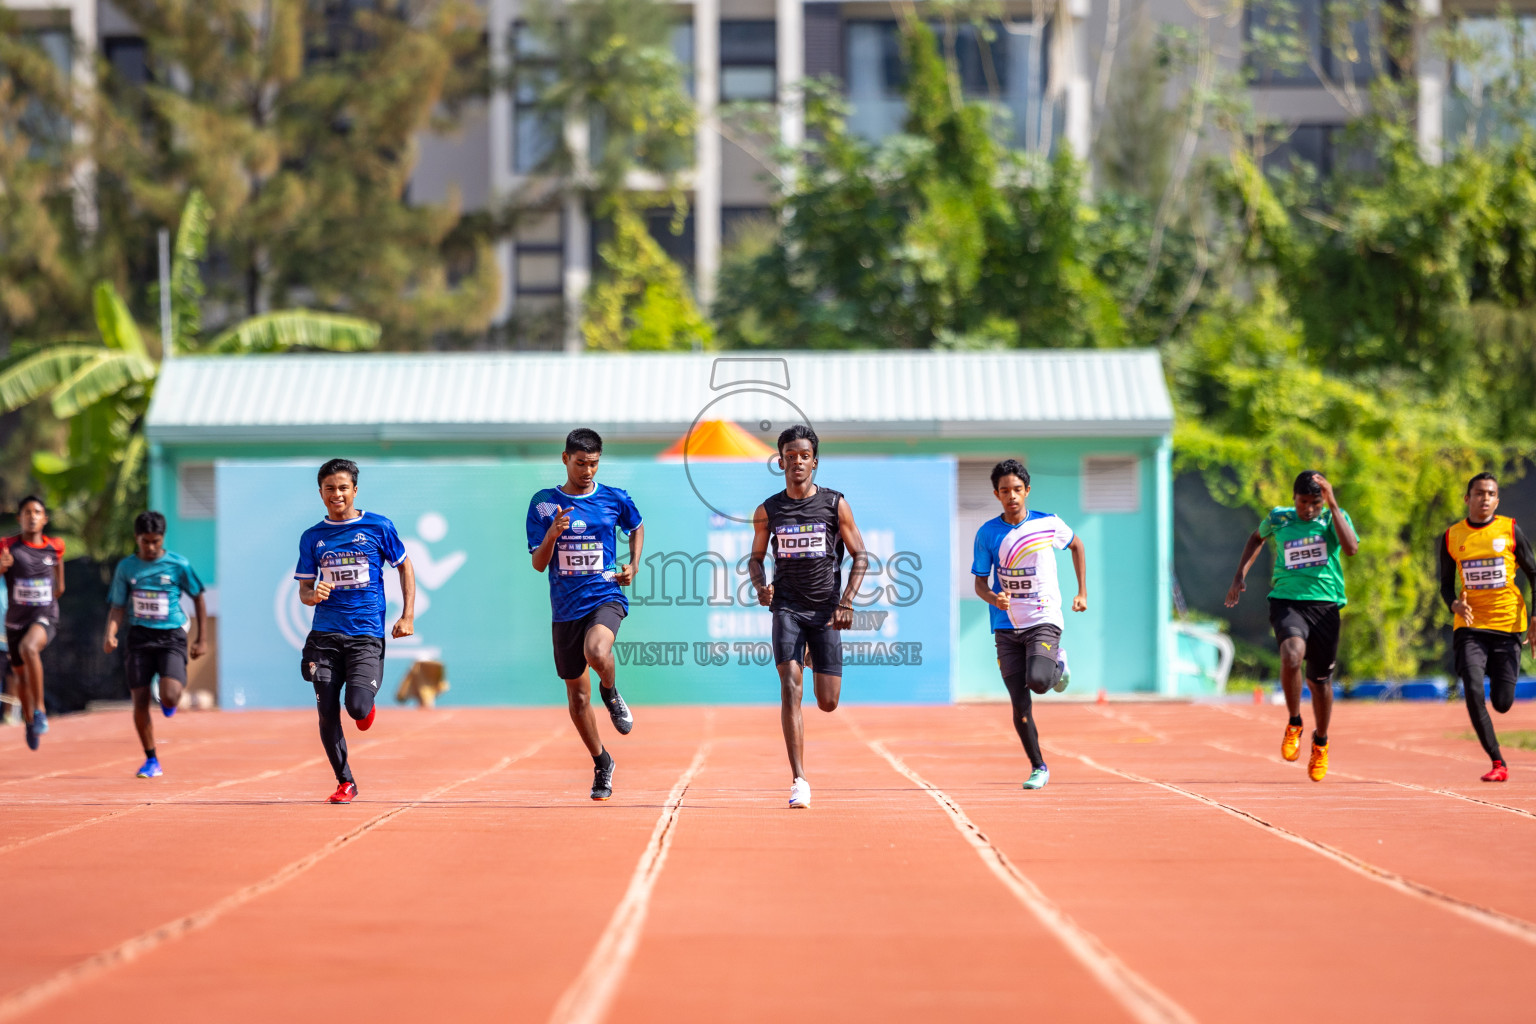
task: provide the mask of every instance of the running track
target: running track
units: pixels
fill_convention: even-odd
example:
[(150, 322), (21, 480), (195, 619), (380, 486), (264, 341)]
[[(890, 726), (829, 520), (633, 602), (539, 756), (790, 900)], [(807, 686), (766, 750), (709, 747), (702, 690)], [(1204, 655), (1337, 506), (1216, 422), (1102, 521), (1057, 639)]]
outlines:
[[(19, 728), (0, 729), (0, 1021), (369, 1021), (675, 1022), (680, 1021), (1416, 1021), (1525, 1019), (1536, 952), (1536, 754), (1507, 749), (1514, 781), (1488, 786), (1461, 705), (1342, 705), (1335, 714), (1332, 776), (1316, 786), (1277, 756), (1283, 709), (1244, 705), (1052, 704), (1040, 716), (1053, 782), (1038, 794), (1018, 789), (1027, 768), (1002, 706), (806, 711), (814, 808), (790, 813), (776, 708), (639, 708), (633, 735), (615, 739), (617, 797), (604, 805), (586, 799), (591, 769), (562, 710), (382, 710), (374, 732), (349, 735), (362, 796), (348, 808), (321, 804), (332, 785), (309, 712), (188, 714), (157, 723), (166, 778), (132, 779), (138, 756), (127, 711), (58, 718), (38, 755), (24, 750)], [(1536, 727), (1536, 707), (1522, 705), (1496, 722), (1502, 730)]]

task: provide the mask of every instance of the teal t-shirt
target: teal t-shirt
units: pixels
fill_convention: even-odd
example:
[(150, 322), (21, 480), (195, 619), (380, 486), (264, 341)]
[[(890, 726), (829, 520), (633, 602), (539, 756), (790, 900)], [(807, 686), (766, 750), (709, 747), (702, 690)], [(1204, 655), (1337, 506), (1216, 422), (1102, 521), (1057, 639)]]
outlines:
[(109, 604), (126, 610), (129, 625), (160, 629), (186, 628), (188, 619), (179, 602), (182, 592), (194, 598), (205, 589), (187, 559), (168, 550), (157, 560), (148, 563), (133, 555), (124, 558), (116, 567), (109, 593)]
[[(1275, 559), (1270, 597), (1289, 600), (1331, 602), (1344, 607), (1347, 601), (1340, 557), (1341, 545), (1331, 510), (1326, 507), (1313, 520), (1303, 520), (1293, 507), (1275, 507), (1261, 522), (1257, 531), (1261, 539), (1275, 539)], [(1354, 527), (1348, 513), (1340, 509), (1346, 523)]]

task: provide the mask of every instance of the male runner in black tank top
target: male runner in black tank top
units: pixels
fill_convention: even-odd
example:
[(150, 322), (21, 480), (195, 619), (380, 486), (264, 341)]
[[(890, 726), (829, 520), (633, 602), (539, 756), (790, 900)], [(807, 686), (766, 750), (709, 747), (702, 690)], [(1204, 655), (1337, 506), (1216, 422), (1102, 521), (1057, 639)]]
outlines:
[[(813, 484), (819, 444), (815, 431), (801, 424), (786, 429), (778, 438), (779, 460), (785, 475), (786, 490), (767, 499), (754, 513), (754, 539), (749, 569), (760, 603), (773, 609), (772, 641), (781, 683), (781, 721), (793, 778), (789, 807), (808, 808), (811, 790), (803, 772), (802, 676), (808, 652), (818, 706), (827, 713), (836, 709), (841, 689), (842, 657), (839, 631), (852, 626), (852, 601), (867, 570), (867, 555), (849, 505), (839, 492)], [(774, 580), (768, 584), (763, 566), (771, 539), (774, 549)], [(841, 562), (846, 550), (854, 560), (847, 585), (841, 588)]]
[(64, 542), (42, 534), (50, 518), (42, 498), (30, 495), (22, 499), (17, 512), (20, 534), (0, 539), (0, 570), (4, 575), (9, 601), (5, 617), (9, 664), (15, 669), (28, 748), (38, 750), (40, 736), (49, 730), (44, 703), (42, 652), (56, 636), (59, 616), (59, 598), (64, 592)]

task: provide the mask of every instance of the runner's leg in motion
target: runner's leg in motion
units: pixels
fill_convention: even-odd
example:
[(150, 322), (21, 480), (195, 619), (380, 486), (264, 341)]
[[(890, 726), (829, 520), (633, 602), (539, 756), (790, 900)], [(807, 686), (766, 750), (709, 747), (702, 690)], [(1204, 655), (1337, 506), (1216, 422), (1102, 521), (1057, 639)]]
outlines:
[(584, 655), (588, 664), (598, 676), (600, 687), (612, 690), (616, 684), (616, 660), (612, 651), (615, 635), (606, 625), (594, 624), (586, 633), (584, 643)]
[(348, 765), (348, 753), (341, 717), (341, 704), (344, 673), (321, 653), (308, 645), (304, 652), (304, 674), (313, 684), (316, 695), (320, 737), (338, 783), (352, 782), (353, 778)]
[(813, 684), (819, 709), (825, 712), (835, 711), (840, 701), (841, 676), (818, 672), (813, 672)]
[(1331, 674), (1319, 679), (1308, 680), (1311, 693), (1311, 698), (1314, 715), (1314, 742), (1326, 744), (1331, 717), (1333, 699), (1332, 695)]
[(803, 764), (803, 722), (801, 708), (803, 693), (803, 665), (797, 661), (785, 661), (777, 666), (781, 681), (781, 722), (793, 779), (804, 777)]
[(1301, 715), (1301, 692), (1304, 680), (1304, 665), (1306, 650), (1306, 641), (1300, 637), (1290, 636), (1279, 642), (1279, 652), (1281, 660), (1281, 682), (1289, 717), (1294, 720)]
[(20, 644), (22, 664), (18, 673), (18, 689), (24, 712), (24, 721), (31, 721), (35, 712), (45, 710), (44, 695), (42, 653), (47, 644), (47, 632), (44, 626), (34, 623), (24, 634)]
[[(1454, 638), (1456, 670), (1462, 686), (1464, 700), (1474, 732), (1488, 757), (1493, 761), (1501, 761), (1502, 757), (1495, 731), (1486, 707), (1483, 682), (1489, 666), (1487, 647), (1473, 634), (1458, 630), (1463, 634)], [(1501, 695), (1495, 685), (1495, 708)], [(1511, 685), (1510, 698), (1514, 694)]]
[(597, 720), (591, 701), (590, 674), (584, 670), (578, 678), (565, 680), (568, 697), (568, 709), (571, 719), (590, 755), (597, 759), (604, 751), (598, 730)]
[(1060, 675), (1060, 663), (1054, 659), (1032, 654), (1026, 661), (1026, 681), (1028, 689), (1038, 694), (1043, 694), (1052, 689)]
[(1033, 768), (1037, 769), (1045, 765), (1039, 747), (1037, 728), (1032, 711), (1031, 685), (1026, 674), (1014, 674), (1003, 679), (1010, 696), (1012, 707), (1013, 723)]
[(133, 708), (133, 721), (142, 746), (146, 753), (155, 749), (155, 744), (151, 711), (151, 690), (146, 686), (132, 688), (131, 693)]

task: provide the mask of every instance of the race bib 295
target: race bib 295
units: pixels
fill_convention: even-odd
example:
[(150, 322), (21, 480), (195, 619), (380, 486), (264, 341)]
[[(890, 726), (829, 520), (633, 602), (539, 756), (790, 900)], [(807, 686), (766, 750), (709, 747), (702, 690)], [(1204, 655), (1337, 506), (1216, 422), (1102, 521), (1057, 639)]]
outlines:
[(1283, 567), (1288, 570), (1292, 570), (1326, 565), (1328, 561), (1328, 552), (1326, 540), (1320, 535), (1285, 542), (1283, 548)]

